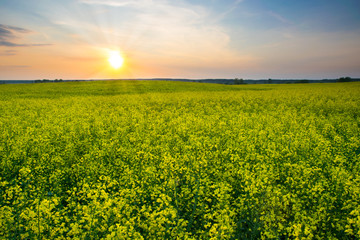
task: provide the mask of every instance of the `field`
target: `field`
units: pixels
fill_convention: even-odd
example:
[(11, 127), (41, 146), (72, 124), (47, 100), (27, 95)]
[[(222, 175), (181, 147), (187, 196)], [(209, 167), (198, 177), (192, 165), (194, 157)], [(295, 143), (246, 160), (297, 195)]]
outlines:
[(156, 81), (105, 81), (7, 85), (0, 85), (0, 239), (360, 239), (360, 83), (260, 85), (225, 85)]

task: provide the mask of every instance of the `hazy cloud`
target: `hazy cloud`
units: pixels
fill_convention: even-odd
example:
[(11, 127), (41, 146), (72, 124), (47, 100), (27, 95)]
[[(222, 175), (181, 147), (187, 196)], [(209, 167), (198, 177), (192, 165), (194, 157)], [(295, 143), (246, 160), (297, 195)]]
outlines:
[(17, 51), (13, 50), (5, 50), (7, 51), (0, 52), (0, 56), (12, 56), (16, 55)]
[(239, 0), (235, 1), (228, 9), (223, 12), (216, 15), (219, 15), (215, 17), (215, 22), (219, 21), (223, 19), (228, 15), (233, 12), (233, 11), (239, 7), (239, 5), (244, 1), (242, 0)]
[(84, 3), (89, 4), (106, 5), (116, 7), (122, 7), (126, 6), (141, 7), (148, 6), (154, 4), (155, 4), (156, 1), (150, 0), (140, 0), (136, 1), (118, 0), (80, 0), (80, 2)]
[[(18, 35), (30, 33), (33, 32), (27, 29), (8, 25), (0, 24), (0, 46), (9, 47), (22, 47), (41, 46), (48, 46), (52, 44), (33, 44), (17, 43), (16, 40), (18, 40), (22, 38), (22, 37)], [(14, 51), (12, 55), (15, 54)]]
[(53, 44), (20, 44), (12, 42), (6, 41), (0, 41), (0, 46), (11, 47), (24, 47), (39, 46), (50, 46)]
[(12, 26), (0, 24), (0, 42), (6, 42), (10, 40), (15, 39), (17, 38), (16, 33), (30, 33), (31, 31), (26, 29)]
[(270, 11), (267, 13), (272, 17), (281, 22), (285, 24), (289, 24), (292, 22), (290, 21), (284, 17), (277, 13)]
[[(142, 62), (149, 62), (149, 59), (157, 59), (157, 65), (167, 65), (171, 63), (172, 66), (193, 65), (198, 67), (207, 64), (211, 67), (220, 65), (222, 66), (231, 62), (235, 64), (243, 61), (244, 56), (237, 56), (237, 53), (230, 49), (229, 45), (230, 39), (229, 33), (216, 20), (218, 15), (211, 11), (208, 7), (189, 3), (177, 0), (141, 0), (137, 1), (117, 0), (79, 0), (81, 3), (107, 6), (112, 7), (119, 7), (131, 10), (131, 15), (127, 16), (127, 21), (119, 22), (113, 28), (113, 36), (118, 39), (133, 39), (133, 41), (128, 41), (129, 45), (139, 53), (143, 58)], [(229, 8), (234, 8), (242, 1), (235, 1)], [(132, 35), (124, 34), (124, 33), (132, 32)], [(105, 25), (105, 29), (110, 29)]]
[(28, 65), (0, 65), (0, 69), (4, 69), (15, 68), (29, 68), (32, 66)]

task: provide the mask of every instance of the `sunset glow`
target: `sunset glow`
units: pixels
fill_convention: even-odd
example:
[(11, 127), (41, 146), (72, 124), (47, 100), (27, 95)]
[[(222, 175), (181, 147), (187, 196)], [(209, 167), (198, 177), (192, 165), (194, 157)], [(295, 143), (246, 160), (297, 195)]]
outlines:
[(115, 69), (118, 69), (123, 66), (124, 60), (123, 58), (118, 51), (111, 51), (109, 55), (109, 56), (108, 60), (111, 66)]
[[(196, 0), (150, 0), (127, 1), (119, 0), (80, 0), (42, 1), (38, 4), (32, 4), (32, 1), (19, 0), (15, 1), (0, 1), (0, 80), (51, 78), (73, 79), (114, 78), (248, 78), (258, 79), (279, 78), (293, 78), (297, 79), (310, 78), (337, 78), (343, 76), (360, 77), (360, 0), (329, 1), (325, 0), (305, 0), (290, 4), (280, 1), (256, 0)], [(109, 56), (109, 50), (113, 51)]]

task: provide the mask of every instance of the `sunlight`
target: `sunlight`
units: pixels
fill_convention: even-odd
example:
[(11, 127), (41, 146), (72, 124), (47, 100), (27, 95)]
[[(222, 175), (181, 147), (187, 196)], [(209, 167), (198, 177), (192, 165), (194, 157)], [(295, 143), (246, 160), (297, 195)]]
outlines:
[(109, 57), (108, 60), (111, 66), (115, 69), (120, 69), (118, 68), (122, 67), (123, 63), (124, 63), (124, 59), (118, 51), (112, 51), (109, 53)]

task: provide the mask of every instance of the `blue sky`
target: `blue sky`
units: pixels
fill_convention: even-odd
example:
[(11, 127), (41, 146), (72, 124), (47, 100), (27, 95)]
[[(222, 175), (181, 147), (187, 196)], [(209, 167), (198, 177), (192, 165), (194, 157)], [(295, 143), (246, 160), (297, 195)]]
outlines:
[[(289, 0), (152, 0), (65, 0), (61, 1), (49, 0), (0, 0), (0, 79), (79, 78), (145, 78), (168, 77), (201, 78), (317, 78), (360, 77), (360, 0), (305, 0), (301, 1)], [(120, 51), (125, 60), (124, 66), (116, 71), (110, 68), (107, 62), (108, 52), (114, 50)]]

